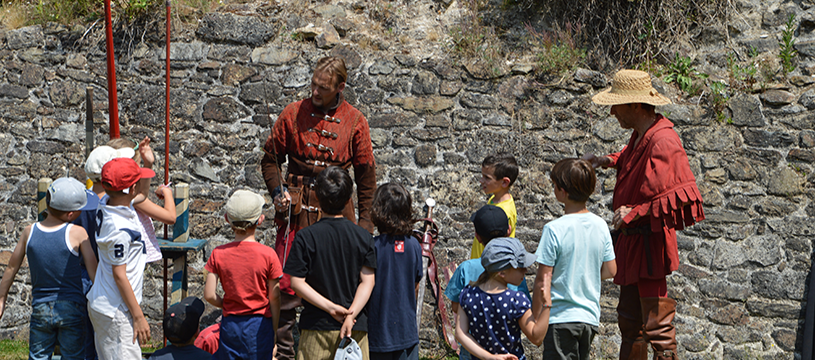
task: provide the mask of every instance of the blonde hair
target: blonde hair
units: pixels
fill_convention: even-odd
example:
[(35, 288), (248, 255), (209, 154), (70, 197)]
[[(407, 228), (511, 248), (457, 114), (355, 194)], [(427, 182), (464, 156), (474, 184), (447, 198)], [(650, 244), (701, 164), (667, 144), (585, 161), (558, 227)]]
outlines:
[(332, 76), (335, 80), (334, 87), (337, 87), (341, 83), (347, 82), (347, 71), (345, 62), (343, 58), (330, 56), (319, 59), (315, 67), (314, 72), (324, 72)]

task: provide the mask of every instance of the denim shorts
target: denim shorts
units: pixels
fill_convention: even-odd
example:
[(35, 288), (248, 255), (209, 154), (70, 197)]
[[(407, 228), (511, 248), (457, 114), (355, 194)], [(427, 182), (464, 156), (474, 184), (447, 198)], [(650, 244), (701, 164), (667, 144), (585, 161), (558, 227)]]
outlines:
[(58, 300), (40, 303), (33, 306), (30, 323), (29, 342), (30, 358), (34, 360), (50, 359), (56, 344), (59, 344), (63, 360), (84, 360), (84, 348), (86, 333), (85, 323), (87, 318), (87, 311), (85, 305), (74, 301)]

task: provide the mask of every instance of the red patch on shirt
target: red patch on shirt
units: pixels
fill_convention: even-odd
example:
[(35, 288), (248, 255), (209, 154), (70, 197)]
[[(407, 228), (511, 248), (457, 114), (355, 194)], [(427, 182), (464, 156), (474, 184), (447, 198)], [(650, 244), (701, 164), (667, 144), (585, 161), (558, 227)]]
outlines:
[(395, 241), (394, 250), (397, 253), (403, 253), (404, 251), (404, 241)]

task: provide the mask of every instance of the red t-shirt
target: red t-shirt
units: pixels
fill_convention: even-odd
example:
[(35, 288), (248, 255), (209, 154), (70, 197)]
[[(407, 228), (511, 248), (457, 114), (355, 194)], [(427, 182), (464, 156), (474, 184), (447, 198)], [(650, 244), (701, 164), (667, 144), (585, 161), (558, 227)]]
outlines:
[(219, 341), (220, 323), (217, 323), (206, 328), (200, 332), (194, 343), (195, 346), (213, 355), (217, 350), (219, 346)]
[(225, 244), (217, 247), (213, 250), (205, 267), (206, 270), (218, 275), (224, 291), (223, 308), (223, 316), (236, 315), (263, 315), (267, 317), (271, 317), (267, 292), (267, 279), (280, 279), (283, 274), (281, 265), (276, 254), (273, 249), (265, 245), (251, 241), (241, 241)]

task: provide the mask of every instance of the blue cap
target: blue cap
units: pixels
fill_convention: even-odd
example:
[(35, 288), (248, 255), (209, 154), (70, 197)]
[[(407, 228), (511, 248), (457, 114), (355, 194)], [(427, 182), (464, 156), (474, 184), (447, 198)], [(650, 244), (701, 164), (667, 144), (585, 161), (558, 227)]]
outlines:
[(525, 247), (518, 239), (509, 237), (494, 238), (487, 244), (481, 256), (481, 263), (487, 272), (493, 273), (510, 268), (523, 268), (531, 266), (536, 261), (536, 256), (526, 251)]

